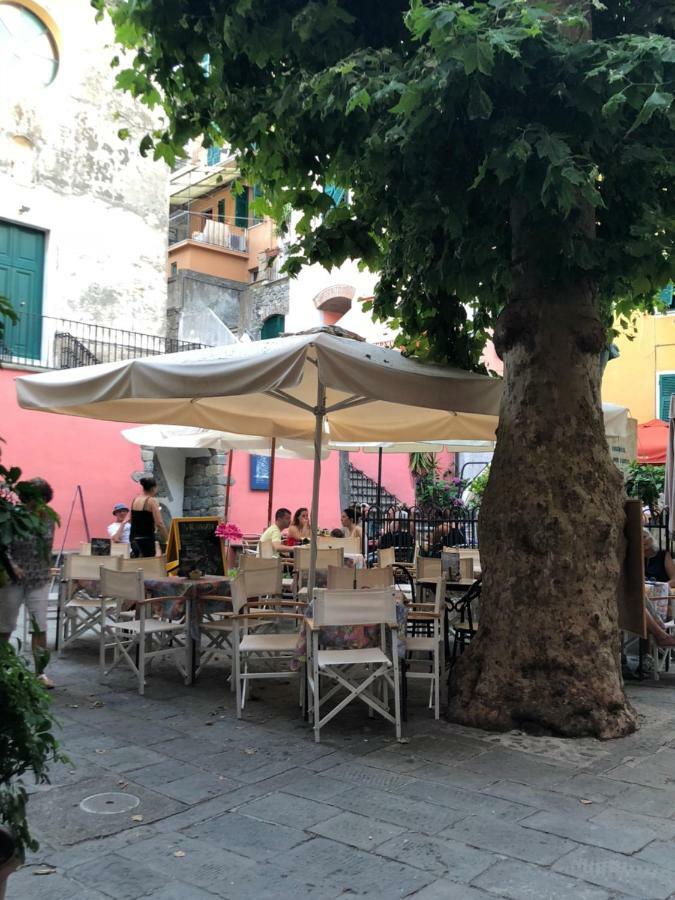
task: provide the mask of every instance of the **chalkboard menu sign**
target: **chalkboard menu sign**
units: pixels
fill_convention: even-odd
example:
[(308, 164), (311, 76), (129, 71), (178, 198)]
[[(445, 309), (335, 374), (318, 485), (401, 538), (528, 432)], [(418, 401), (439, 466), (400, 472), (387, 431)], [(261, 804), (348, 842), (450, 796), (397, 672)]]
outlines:
[(225, 575), (226, 565), (222, 542), (215, 535), (215, 529), (220, 520), (214, 517), (192, 517), (176, 518), (172, 519), (166, 553), (168, 571), (187, 576), (191, 570), (199, 570), (205, 575)]
[(91, 538), (91, 556), (111, 556), (111, 538)]

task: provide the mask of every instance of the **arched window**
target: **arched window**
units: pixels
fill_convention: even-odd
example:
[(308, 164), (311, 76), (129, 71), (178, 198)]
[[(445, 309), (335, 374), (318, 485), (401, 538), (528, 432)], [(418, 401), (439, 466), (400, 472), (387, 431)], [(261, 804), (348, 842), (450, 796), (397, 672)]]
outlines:
[(18, 3), (4, 3), (0, 4), (0, 83), (21, 85), (30, 84), (47, 86), (55, 79), (59, 62), (56, 42), (47, 25), (33, 11)]
[(272, 315), (265, 320), (261, 330), (261, 338), (263, 340), (279, 336), (285, 330), (285, 317), (282, 315)]

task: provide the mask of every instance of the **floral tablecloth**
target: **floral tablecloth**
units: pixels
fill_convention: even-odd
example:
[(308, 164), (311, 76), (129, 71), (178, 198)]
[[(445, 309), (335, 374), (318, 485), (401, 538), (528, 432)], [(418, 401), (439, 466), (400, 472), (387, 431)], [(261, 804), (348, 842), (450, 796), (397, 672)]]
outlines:
[[(320, 647), (332, 649), (361, 649), (380, 645), (381, 636), (379, 625), (360, 625), (356, 626), (328, 626), (319, 630), (319, 643)], [(405, 642), (407, 619), (407, 608), (402, 600), (396, 603), (396, 612), (398, 628), (398, 658), (405, 658)], [(307, 634), (304, 626), (299, 635), (290, 668), (296, 672), (307, 659)], [(305, 619), (311, 619), (313, 612), (311, 602), (305, 612)]]
[[(209, 601), (209, 595), (230, 596), (230, 578), (226, 576), (204, 576), (197, 581), (178, 576), (162, 576), (144, 579), (146, 598), (159, 598), (157, 604), (152, 604), (153, 613), (169, 619), (181, 619), (186, 613), (186, 601), (192, 601), (192, 613), (190, 621), (190, 629), (192, 640), (200, 640), (199, 624), (204, 614), (210, 611), (232, 611), (231, 602), (223, 601)], [(100, 579), (76, 579), (71, 582), (69, 594), (72, 598), (80, 590), (90, 597), (100, 597)]]

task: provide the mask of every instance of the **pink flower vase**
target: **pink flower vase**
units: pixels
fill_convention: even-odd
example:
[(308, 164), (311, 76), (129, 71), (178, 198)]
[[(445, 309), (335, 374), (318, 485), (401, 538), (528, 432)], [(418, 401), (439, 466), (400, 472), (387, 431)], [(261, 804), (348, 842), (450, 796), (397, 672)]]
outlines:
[(230, 546), (230, 542), (240, 542), (243, 538), (243, 534), (239, 527), (233, 523), (219, 523), (215, 530), (215, 535), (220, 538), (223, 542), (226, 553), (227, 567), (228, 570), (236, 566), (236, 551), (234, 547)]

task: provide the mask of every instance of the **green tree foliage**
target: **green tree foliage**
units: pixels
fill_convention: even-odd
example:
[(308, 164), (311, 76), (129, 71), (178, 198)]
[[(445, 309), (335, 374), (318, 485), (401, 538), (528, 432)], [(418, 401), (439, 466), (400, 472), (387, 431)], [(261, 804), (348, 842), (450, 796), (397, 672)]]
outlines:
[(59, 750), (59, 745), (53, 734), (55, 723), (51, 710), (51, 700), (46, 690), (29, 670), (25, 662), (8, 642), (0, 642), (0, 757), (0, 823), (10, 828), (17, 845), (18, 854), (22, 856), (25, 849), (37, 850), (39, 845), (29, 832), (26, 814), (28, 794), (22, 778), (31, 772), (37, 784), (49, 783), (48, 766), (50, 762), (70, 762)]
[[(131, 64), (118, 74), (118, 84), (151, 106), (161, 103), (167, 127), (145, 138), (141, 149), (172, 162), (188, 139), (203, 135), (206, 144), (224, 139), (238, 152), (245, 177), (261, 185), (277, 218), (288, 204), (302, 213), (289, 270), (295, 273), (305, 261), (337, 264), (352, 256), (380, 273), (373, 310), (402, 327), (401, 342), (412, 352), (473, 367), (498, 314), (513, 294), (513, 271), (520, 249), (513, 244), (513, 198), (529, 234), (538, 237), (527, 253), (552, 293), (582, 278), (593, 285), (608, 330), (616, 313), (625, 325), (633, 310), (652, 307), (656, 293), (671, 277), (674, 233), (675, 17), (673, 0), (591, 0), (575, 5), (559, 0), (490, 0), (457, 2), (321, 0), (93, 0), (100, 12), (107, 6), (119, 41), (131, 51)], [(335, 207), (323, 188), (336, 184), (350, 189), (350, 202)], [(596, 209), (595, 225), (580, 227), (587, 210)]]

